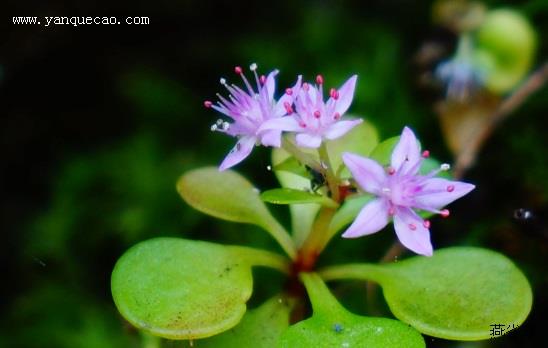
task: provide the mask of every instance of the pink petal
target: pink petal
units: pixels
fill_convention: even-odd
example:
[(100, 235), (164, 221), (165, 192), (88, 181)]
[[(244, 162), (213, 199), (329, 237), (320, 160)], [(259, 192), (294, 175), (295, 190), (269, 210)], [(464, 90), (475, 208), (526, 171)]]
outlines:
[(372, 194), (380, 195), (382, 187), (385, 181), (387, 176), (383, 167), (379, 165), (376, 161), (357, 155), (349, 153), (343, 153), (342, 156), (343, 161), (352, 174), (352, 175), (362, 189)]
[[(391, 160), (391, 166), (397, 171), (401, 169), (404, 170), (408, 170), (415, 167), (417, 172), (420, 166), (414, 166), (421, 158), (420, 145), (411, 129), (406, 126), (403, 130), (399, 141), (392, 153)], [(405, 166), (405, 169), (400, 167)], [(410, 173), (415, 175), (416, 173)]]
[(357, 75), (354, 75), (346, 81), (338, 90), (339, 96), (336, 102), (335, 111), (342, 115), (347, 111), (351, 104), (353, 99), (357, 79)]
[(439, 178), (431, 178), (426, 180), (421, 189), (415, 196), (415, 201), (417, 204), (417, 208), (424, 207), (437, 210), (445, 206), (467, 194), (475, 188), (474, 185), (467, 183)]
[(266, 121), (259, 127), (258, 132), (260, 133), (264, 131), (271, 130), (294, 131), (302, 131), (302, 128), (294, 117), (290, 115), (291, 116), (287, 116), (271, 119)]
[(280, 117), (286, 115), (287, 113), (285, 106), (285, 103), (290, 103), (288, 104), (292, 105), (295, 97), (299, 94), (301, 85), (302, 76), (300, 75), (299, 75), (295, 84), (291, 89), (292, 91), (291, 95), (288, 94), (284, 92), (284, 94), (280, 98), (277, 103), (274, 109), (274, 116), (276, 117)]
[(281, 135), (282, 131), (281, 130), (273, 129), (275, 130), (270, 130), (266, 131), (260, 136), (260, 140), (262, 144), (262, 145), (267, 146), (276, 147), (280, 147), (281, 145)]
[(279, 71), (277, 70), (273, 70), (275, 71), (270, 72), (267, 77), (263, 88), (266, 88), (267, 95), (269, 101), (273, 100), (276, 86), (275, 82), (275, 78)]
[(223, 171), (239, 163), (249, 156), (256, 142), (256, 137), (250, 136), (245, 136), (240, 139), (235, 146), (224, 159), (219, 168), (220, 171)]
[(430, 232), (424, 225), (424, 221), (413, 211), (409, 208), (403, 207), (397, 207), (395, 216), (394, 217), (394, 226), (398, 239), (404, 246), (418, 254), (428, 256), (432, 256), (433, 250), (430, 240)]
[(324, 134), (325, 138), (332, 140), (336, 139), (344, 135), (354, 127), (359, 124), (364, 120), (360, 119), (357, 119), (355, 120), (347, 120), (339, 121), (331, 125)]
[(318, 148), (321, 144), (322, 140), (321, 136), (313, 134), (303, 133), (301, 133), (296, 135), (296, 141), (297, 145), (304, 147), (311, 148)]
[(384, 199), (375, 199), (364, 206), (350, 227), (343, 233), (342, 237), (347, 238), (355, 238), (375, 233), (385, 227), (388, 223), (388, 216), (389, 203)]

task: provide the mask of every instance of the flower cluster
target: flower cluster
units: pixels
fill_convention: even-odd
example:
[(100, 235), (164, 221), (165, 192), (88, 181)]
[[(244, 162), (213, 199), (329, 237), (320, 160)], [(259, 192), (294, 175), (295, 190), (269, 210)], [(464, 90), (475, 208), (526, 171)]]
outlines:
[[(321, 74), (317, 76), (314, 84), (303, 82), (299, 75), (295, 84), (276, 100), (275, 95), (277, 69), (265, 76), (256, 74), (257, 64), (252, 64), (249, 69), (254, 73), (255, 87), (246, 78), (241, 67), (235, 67), (236, 74), (240, 75), (245, 85), (243, 89), (221, 78), (221, 84), (230, 92), (227, 98), (218, 94), (219, 101), (215, 104), (206, 100), (204, 105), (226, 115), (232, 122), (219, 119), (210, 129), (238, 138), (238, 142), (226, 157), (220, 166), (221, 171), (236, 165), (247, 157), (256, 145), (281, 147), (283, 131), (294, 133), (297, 146), (303, 148), (319, 148), (325, 140), (333, 140), (343, 136), (362, 121), (361, 119), (343, 119), (342, 117), (351, 105), (356, 85), (357, 75), (351, 77), (338, 89), (330, 88), (328, 100), (324, 100), (324, 80)], [(341, 236), (348, 238), (354, 238), (378, 232), (392, 220), (398, 238), (405, 247), (419, 254), (429, 256), (433, 253), (430, 237), (430, 221), (422, 218), (418, 212), (426, 212), (449, 216), (449, 211), (443, 207), (473, 190), (475, 185), (436, 177), (438, 173), (449, 169), (449, 164), (442, 164), (440, 168), (425, 175), (419, 174), (423, 160), (429, 156), (428, 150), (421, 152), (420, 145), (411, 129), (405, 127), (391, 155), (390, 165), (386, 168), (372, 159), (349, 153), (342, 153), (342, 160), (354, 179), (356, 188), (376, 197), (363, 207), (353, 222)], [(342, 178), (329, 178), (327, 167), (325, 172), (327, 184), (336, 187)], [(322, 161), (322, 149), (319, 154)]]
[(413, 209), (440, 214), (443, 218), (449, 216), (449, 211), (445, 209), (441, 210), (444, 206), (467, 194), (476, 187), (472, 184), (435, 177), (441, 171), (449, 170), (450, 166), (446, 164), (426, 175), (418, 174), (423, 160), (429, 156), (429, 151), (421, 152), (419, 143), (414, 134), (409, 128), (405, 127), (398, 143), (392, 152), (390, 167), (384, 168), (374, 160), (348, 153), (343, 154), (343, 160), (360, 188), (366, 192), (373, 194), (376, 198), (364, 206), (350, 227), (344, 232), (343, 237), (348, 238), (354, 238), (374, 233), (385, 227), (392, 217), (397, 237), (403, 245), (416, 253), (428, 256), (432, 255), (432, 246), (430, 241), (429, 220), (423, 220)]
[(331, 140), (339, 138), (363, 120), (345, 120), (341, 118), (349, 108), (352, 101), (356, 84), (357, 76), (353, 76), (338, 89), (330, 88), (328, 101), (324, 101), (323, 90), (324, 81), (321, 75), (316, 76), (316, 84), (302, 83), (299, 75), (294, 86), (286, 89), (284, 94), (277, 100), (275, 99), (276, 77), (279, 70), (274, 70), (266, 76), (257, 74), (257, 64), (251, 64), (250, 69), (254, 75), (256, 85), (255, 89), (245, 76), (241, 67), (235, 67), (235, 73), (241, 76), (245, 86), (245, 90), (233, 84), (228, 84), (225, 78), (221, 78), (220, 82), (229, 92), (228, 99), (218, 94), (219, 101), (215, 104), (208, 100), (204, 102), (205, 107), (214, 109), (230, 118), (232, 122), (225, 121), (221, 119), (211, 126), (212, 131), (218, 131), (238, 138), (237, 144), (229, 153), (220, 166), (221, 171), (229, 168), (244, 160), (251, 152), (255, 145), (261, 145), (275, 147), (281, 147), (281, 137), (283, 131), (296, 133), (296, 142), (299, 146), (311, 148), (318, 148), (324, 139)]

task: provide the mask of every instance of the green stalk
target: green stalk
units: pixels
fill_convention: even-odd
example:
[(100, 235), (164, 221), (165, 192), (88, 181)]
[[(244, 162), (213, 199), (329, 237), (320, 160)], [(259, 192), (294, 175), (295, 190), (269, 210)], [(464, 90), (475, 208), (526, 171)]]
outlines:
[(290, 235), (286, 230), (276, 219), (272, 218), (268, 223), (263, 225), (263, 226), (279, 244), (282, 248), (292, 260), (295, 260), (297, 255), (296, 247), (294, 242)]
[[(320, 211), (307, 238), (303, 243), (301, 250), (301, 256), (305, 269), (312, 268), (317, 258), (324, 249), (331, 238), (329, 234), (329, 227), (333, 217), (337, 210), (336, 208), (323, 207)], [(334, 201), (339, 202), (339, 179), (335, 174), (330, 160), (326, 144), (323, 142), (318, 150), (321, 166), (321, 172), (325, 177), (331, 197)]]
[(300, 277), (306, 289), (310, 299), (314, 314), (320, 314), (325, 313), (331, 315), (341, 311), (341, 306), (335, 298), (319, 275), (315, 273), (301, 273)]
[(312, 267), (320, 253), (321, 253), (326, 245), (324, 241), (331, 221), (337, 209), (324, 207), (320, 211), (312, 227), (312, 229), (307, 238), (302, 245), (300, 250), (305, 268)]
[(142, 348), (159, 348), (162, 346), (160, 337), (149, 334), (144, 332), (145, 331), (140, 331), (141, 340), (141, 344)]
[(325, 142), (322, 143), (319, 149), (319, 155), (321, 163), (325, 165), (326, 168), (321, 171), (325, 174), (328, 186), (331, 193), (331, 198), (337, 202), (339, 202), (339, 192), (338, 185), (339, 181), (334, 172), (329, 156)]
[(243, 257), (250, 263), (255, 266), (261, 266), (276, 269), (286, 274), (290, 274), (290, 264), (289, 260), (285, 257), (275, 253), (259, 249), (247, 247), (235, 246), (230, 246), (237, 251), (238, 255)]
[(344, 265), (335, 266), (324, 268), (318, 272), (325, 281), (346, 279), (371, 280), (380, 283), (384, 280), (388, 270), (382, 266), (373, 264), (348, 264)]

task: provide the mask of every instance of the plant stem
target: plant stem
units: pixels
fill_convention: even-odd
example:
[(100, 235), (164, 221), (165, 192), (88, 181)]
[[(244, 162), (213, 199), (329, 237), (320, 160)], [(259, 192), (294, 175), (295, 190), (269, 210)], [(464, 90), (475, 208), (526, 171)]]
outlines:
[[(322, 171), (325, 175), (328, 186), (331, 193), (331, 198), (337, 202), (339, 202), (338, 178), (335, 176), (329, 156), (325, 142), (322, 143), (319, 149), (319, 155), (322, 166)], [(327, 168), (323, 168), (323, 164)]]
[(302, 260), (301, 261), (304, 269), (311, 269), (320, 253), (322, 252), (326, 244), (326, 235), (328, 232), (330, 223), (337, 209), (325, 207), (320, 210), (320, 211), (312, 227), (312, 229), (307, 238), (304, 242), (300, 250)]
[(258, 266), (269, 267), (278, 270), (289, 275), (290, 271), (290, 264), (289, 260), (285, 257), (278, 254), (263, 250), (254, 248), (239, 246), (231, 246), (235, 251), (236, 249), (239, 256), (243, 256), (246, 261), (250, 263), (254, 266)]
[(161, 343), (161, 338), (141, 331), (141, 344), (142, 348), (160, 348), (162, 344)]
[(454, 166), (453, 174), (456, 179), (462, 178), (469, 168), (476, 162), (476, 158), (481, 147), (487, 140), (496, 127), (510, 115), (514, 111), (518, 108), (533, 94), (542, 88), (548, 80), (548, 62), (544, 62), (542, 66), (528, 77), (512, 94), (502, 101), (498, 107), (490, 117), (489, 123), (476, 138), (469, 142), (457, 155)]
[[(306, 240), (304, 241), (300, 250), (301, 264), (302, 268), (306, 270), (312, 269), (318, 257), (325, 247), (331, 238), (329, 235), (329, 226), (337, 208), (323, 207), (319, 213)], [(326, 144), (323, 142), (318, 150), (320, 161), (321, 169), (320, 173), (325, 177), (331, 197), (335, 202), (339, 203), (339, 198), (338, 179), (334, 172), (329, 156)]]
[(316, 314), (320, 314), (325, 313), (331, 315), (341, 311), (341, 306), (335, 298), (319, 275), (315, 273), (301, 273), (300, 277), (306, 289), (312, 305), (313, 311)]
[(347, 264), (345, 265), (334, 266), (325, 268), (319, 271), (319, 273), (323, 279), (327, 281), (332, 280), (349, 279), (368, 280), (372, 280), (381, 284), (385, 277), (387, 270), (381, 266), (373, 264)]

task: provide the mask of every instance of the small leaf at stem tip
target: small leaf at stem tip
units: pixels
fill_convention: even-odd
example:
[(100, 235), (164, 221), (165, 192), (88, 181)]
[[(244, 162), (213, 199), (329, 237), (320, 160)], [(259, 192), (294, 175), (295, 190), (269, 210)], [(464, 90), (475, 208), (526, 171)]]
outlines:
[(245, 247), (225, 246), (212, 243), (172, 238), (156, 238), (139, 243), (128, 250), (117, 262), (112, 273), (111, 288), (115, 304), (123, 317), (138, 328), (153, 335), (171, 339), (193, 339), (211, 336), (229, 329), (238, 323), (246, 311), (246, 303), (252, 292), (252, 278), (251, 267), (255, 265), (269, 265), (278, 268), (282, 266), (279, 256), (263, 251)]
[(300, 176), (306, 179), (310, 180), (310, 174), (306, 169), (304, 165), (300, 164), (294, 157), (289, 157), (273, 167), (274, 171), (282, 171), (292, 173)]
[(261, 195), (261, 199), (266, 202), (274, 204), (304, 204), (313, 203), (322, 205), (328, 207), (334, 208), (339, 207), (337, 203), (331, 199), (323, 195), (310, 192), (286, 188), (280, 188), (264, 191)]

